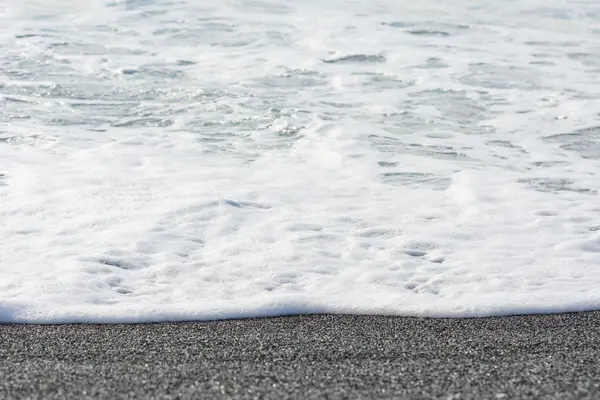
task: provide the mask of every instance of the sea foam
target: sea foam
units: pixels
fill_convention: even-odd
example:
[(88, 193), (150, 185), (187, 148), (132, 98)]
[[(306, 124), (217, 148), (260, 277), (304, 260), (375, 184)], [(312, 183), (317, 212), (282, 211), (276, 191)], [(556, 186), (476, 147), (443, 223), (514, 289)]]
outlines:
[(597, 55), (599, 12), (592, 2), (580, 2), (576, 9), (558, 1), (516, 1), (509, 5), (460, 1), (454, 4), (338, 1), (294, 4), (273, 0), (260, 2), (224, 1), (201, 6), (188, 2), (55, 0), (49, 2), (8, 0), (0, 11), (0, 317), (0, 322), (130, 322), (219, 319), (309, 313), (341, 313), (463, 317), (600, 309), (600, 208), (597, 198), (600, 187), (600, 60)]

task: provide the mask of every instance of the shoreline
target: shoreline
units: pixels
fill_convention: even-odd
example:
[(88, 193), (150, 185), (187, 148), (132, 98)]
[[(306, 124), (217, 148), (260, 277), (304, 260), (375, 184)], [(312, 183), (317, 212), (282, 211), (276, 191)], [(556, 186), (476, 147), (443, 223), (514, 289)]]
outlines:
[(469, 318), (434, 318), (323, 314), (220, 320), (216, 321), (119, 324), (7, 324), (0, 327), (0, 398), (240, 398), (474, 398), (596, 398), (600, 390), (600, 311)]

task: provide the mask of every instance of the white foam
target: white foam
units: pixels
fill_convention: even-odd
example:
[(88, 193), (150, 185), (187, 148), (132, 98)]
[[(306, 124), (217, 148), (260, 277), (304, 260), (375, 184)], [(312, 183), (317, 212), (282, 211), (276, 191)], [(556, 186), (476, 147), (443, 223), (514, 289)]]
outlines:
[(474, 8), (463, 2), (440, 9), (435, 1), (406, 5), (390, 1), (285, 4), (274, 0), (261, 3), (225, 2), (198, 9), (184, 2), (163, 7), (152, 2), (80, 2), (55, 0), (55, 9), (30, 0), (25, 2), (9, 1), (0, 14), (1, 73), (0, 188), (0, 322), (129, 322), (228, 318), (326, 312), (461, 317), (600, 309), (600, 209), (597, 199), (600, 152), (593, 147), (600, 136), (598, 86), (600, 66), (589, 57), (596, 45), (592, 12), (575, 14), (562, 2), (523, 2)]

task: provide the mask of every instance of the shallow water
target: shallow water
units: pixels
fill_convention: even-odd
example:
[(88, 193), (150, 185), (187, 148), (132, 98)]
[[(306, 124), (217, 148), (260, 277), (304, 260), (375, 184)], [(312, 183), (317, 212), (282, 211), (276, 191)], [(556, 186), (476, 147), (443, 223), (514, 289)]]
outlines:
[(5, 0), (0, 6), (0, 312), (0, 322), (148, 321), (242, 317), (310, 312), (377, 313), (404, 315), (463, 316), (600, 309), (600, 54), (600, 6), (592, 1), (453, 2), (357, 1), (204, 1)]

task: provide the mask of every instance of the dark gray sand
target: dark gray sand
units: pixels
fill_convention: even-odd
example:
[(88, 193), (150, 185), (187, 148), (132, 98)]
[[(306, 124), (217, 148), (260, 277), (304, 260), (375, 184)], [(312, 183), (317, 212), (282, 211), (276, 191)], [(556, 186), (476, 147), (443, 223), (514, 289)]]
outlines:
[(471, 319), (426, 319), (372, 316), (303, 316), (211, 322), (126, 325), (0, 325), (0, 399), (38, 398), (42, 399), (63, 398), (149, 399), (154, 398), (269, 398), (273, 399), (294, 398), (471, 398), (475, 399), (570, 398), (600, 398), (600, 311), (570, 314)]

